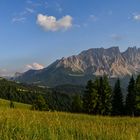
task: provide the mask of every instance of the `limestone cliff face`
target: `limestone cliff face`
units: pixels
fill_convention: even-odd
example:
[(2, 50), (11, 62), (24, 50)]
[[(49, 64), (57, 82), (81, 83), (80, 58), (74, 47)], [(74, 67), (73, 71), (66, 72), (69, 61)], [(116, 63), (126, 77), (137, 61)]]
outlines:
[(114, 47), (106, 49), (102, 48), (90, 49), (82, 52), (78, 55), (72, 56), (67, 58), (63, 58), (57, 63), (56, 68), (62, 67), (71, 69), (72, 72), (80, 72), (85, 74), (89, 74), (100, 75), (106, 74), (113, 77), (129, 75), (136, 74), (139, 72), (140, 72), (140, 49), (135, 48), (137, 47), (132, 48), (128, 48), (125, 52), (121, 53), (118, 47)]

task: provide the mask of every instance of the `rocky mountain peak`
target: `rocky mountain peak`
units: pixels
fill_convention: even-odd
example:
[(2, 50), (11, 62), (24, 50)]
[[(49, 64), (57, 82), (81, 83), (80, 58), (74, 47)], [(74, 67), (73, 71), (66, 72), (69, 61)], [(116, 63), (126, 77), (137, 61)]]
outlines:
[[(132, 73), (136, 73), (139, 71), (140, 67), (139, 65), (140, 61), (140, 50), (135, 47), (129, 47), (125, 52), (121, 53), (119, 49), (119, 47), (112, 47), (110, 48), (105, 49), (103, 48), (93, 48), (82, 52), (78, 55), (73, 56), (66, 58), (61, 59), (59, 63), (59, 66), (63, 66), (64, 68), (68, 68), (72, 70), (72, 72), (81, 72), (86, 74), (90, 74), (99, 75), (107, 74), (114, 77), (114, 76), (119, 77), (117, 76), (131, 75)], [(138, 62), (135, 62), (136, 61)]]

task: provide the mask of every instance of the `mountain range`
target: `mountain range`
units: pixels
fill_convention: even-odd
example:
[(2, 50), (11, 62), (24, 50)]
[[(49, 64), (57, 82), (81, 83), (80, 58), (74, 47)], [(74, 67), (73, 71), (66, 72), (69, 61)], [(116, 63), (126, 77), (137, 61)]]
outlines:
[(31, 83), (48, 86), (49, 87), (54, 87), (60, 85), (68, 84), (75, 85), (85, 85), (88, 80), (95, 77), (96, 76), (107, 75), (112, 79), (119, 77), (121, 78), (128, 77), (132, 75), (136, 75), (140, 73), (140, 48), (133, 47), (129, 47), (126, 51), (122, 52), (119, 49), (119, 47), (112, 47), (107, 49), (103, 48), (94, 48), (83, 51), (80, 54), (71, 56), (66, 58), (63, 57), (62, 59), (56, 61), (47, 67), (41, 70), (30, 70), (22, 74), (16, 73), (16, 75), (13, 79), (16, 81), (31, 84)]

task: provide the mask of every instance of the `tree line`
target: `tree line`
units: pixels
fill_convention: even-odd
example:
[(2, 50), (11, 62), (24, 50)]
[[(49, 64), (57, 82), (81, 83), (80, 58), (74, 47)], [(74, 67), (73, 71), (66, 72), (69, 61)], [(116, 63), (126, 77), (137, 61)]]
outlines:
[(115, 84), (113, 90), (111, 87), (109, 83), (109, 80), (107, 76), (105, 76), (97, 78), (93, 81), (94, 80), (89, 80), (87, 83), (85, 92), (83, 96), (84, 97), (77, 96), (73, 101), (72, 107), (74, 112), (84, 112), (89, 114), (100, 115), (106, 115), (121, 116), (125, 115), (134, 116), (139, 116), (140, 114), (140, 74), (135, 80), (133, 76), (130, 79), (127, 89), (127, 93), (126, 97), (124, 97), (122, 92), (120, 79), (118, 78)]
[(123, 97), (123, 93), (121, 87), (121, 82), (119, 78), (117, 79), (113, 89), (109, 83), (109, 80), (107, 76), (99, 77), (94, 80), (90, 80), (88, 81), (83, 95), (79, 94), (73, 95), (75, 96), (48, 89), (40, 88), (33, 86), (29, 86), (15, 83), (15, 82), (4, 80), (6, 79), (0, 80), (0, 98), (6, 99), (11, 101), (11, 107), (14, 107), (13, 106), (12, 102), (15, 101), (25, 103), (32, 104), (32, 109), (39, 110), (51, 110), (71, 112), (81, 113), (85, 113), (97, 115), (119, 115), (140, 116), (140, 74), (135, 80), (133, 76), (130, 79), (127, 89), (127, 95)]

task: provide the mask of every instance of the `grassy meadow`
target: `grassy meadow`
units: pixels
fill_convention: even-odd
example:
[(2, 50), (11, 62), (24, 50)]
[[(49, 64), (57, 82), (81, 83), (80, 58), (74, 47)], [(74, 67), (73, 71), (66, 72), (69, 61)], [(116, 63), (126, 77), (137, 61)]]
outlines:
[(118, 117), (111, 118), (111, 117), (92, 116), (80, 114), (63, 113), (59, 112), (41, 112), (33, 111), (26, 109), (8, 109), (1, 108), (0, 111), (0, 140), (140, 140), (140, 118)]
[[(31, 107), (31, 105), (20, 103), (16, 102), (12, 102), (14, 103), (14, 107), (17, 109), (30, 109)], [(10, 101), (2, 99), (0, 99), (0, 109), (3, 109), (1, 108), (5, 109), (9, 109), (10, 107)]]

